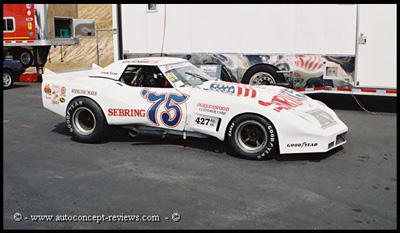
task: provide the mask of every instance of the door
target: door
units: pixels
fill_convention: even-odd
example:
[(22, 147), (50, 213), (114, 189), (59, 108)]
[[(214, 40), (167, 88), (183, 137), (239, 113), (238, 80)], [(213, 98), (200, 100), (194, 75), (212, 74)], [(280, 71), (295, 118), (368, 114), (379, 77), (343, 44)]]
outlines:
[(358, 35), (356, 59), (356, 85), (362, 87), (371, 87), (396, 88), (396, 68), (397, 64), (396, 49), (396, 20), (397, 16), (395, 4), (360, 4), (358, 10)]
[(110, 124), (116, 125), (137, 124), (162, 128), (166, 128), (183, 131), (186, 121), (186, 101), (188, 96), (181, 93), (173, 87), (156, 66), (127, 66), (119, 81), (111, 86), (106, 96), (112, 96), (112, 100), (107, 101), (107, 117)]

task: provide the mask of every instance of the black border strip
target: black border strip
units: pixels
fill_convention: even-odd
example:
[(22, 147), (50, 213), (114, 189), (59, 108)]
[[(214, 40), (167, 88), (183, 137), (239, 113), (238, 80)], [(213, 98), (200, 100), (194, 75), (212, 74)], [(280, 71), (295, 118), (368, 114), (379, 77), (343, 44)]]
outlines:
[(123, 48), (122, 25), (122, 19), (121, 4), (117, 4), (117, 24), (118, 42), (118, 52), (119, 50), (118, 59), (120, 60), (124, 59), (123, 56)]

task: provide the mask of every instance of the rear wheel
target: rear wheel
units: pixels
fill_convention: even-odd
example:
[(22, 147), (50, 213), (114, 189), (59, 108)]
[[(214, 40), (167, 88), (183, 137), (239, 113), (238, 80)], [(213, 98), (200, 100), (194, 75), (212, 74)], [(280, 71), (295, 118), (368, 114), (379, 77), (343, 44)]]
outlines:
[(3, 89), (7, 89), (11, 87), (13, 84), (13, 78), (12, 73), (6, 70), (3, 70)]
[(105, 117), (100, 107), (93, 101), (89, 99), (85, 98), (77, 98), (68, 105), (67, 111), (66, 122), (68, 127), (70, 131), (73, 135), (78, 141), (90, 143), (99, 142), (105, 135), (105, 133), (108, 129), (108, 125), (106, 121)]
[(228, 126), (227, 139), (229, 144), (236, 154), (243, 158), (254, 159), (264, 159), (272, 157), (276, 152), (277, 139), (277, 135), (275, 129), (271, 123), (265, 119), (256, 115), (247, 114), (236, 117)]

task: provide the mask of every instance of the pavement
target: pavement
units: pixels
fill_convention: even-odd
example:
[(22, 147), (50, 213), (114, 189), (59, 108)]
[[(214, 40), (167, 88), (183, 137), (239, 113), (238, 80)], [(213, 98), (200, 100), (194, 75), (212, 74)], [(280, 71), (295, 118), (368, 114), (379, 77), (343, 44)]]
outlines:
[[(232, 156), (226, 149), (226, 144), (213, 138), (205, 139), (170, 137), (163, 139), (148, 137), (137, 139), (130, 138), (125, 130), (114, 128), (108, 140), (97, 144), (85, 144), (74, 141), (68, 131), (63, 118), (43, 108), (40, 94), (41, 90), (40, 83), (17, 83), (15, 87), (3, 92), (3, 182), (3, 229), (397, 229), (397, 148), (396, 113), (385, 113), (381, 115), (373, 115), (362, 111), (346, 110), (334, 110), (349, 128), (346, 145), (323, 154), (283, 155), (264, 161), (251, 161)], [(75, 221), (92, 215), (101, 216), (104, 221), (92, 222)], [(38, 221), (36, 215), (47, 215), (54, 220)], [(117, 221), (120, 216), (125, 221)]]

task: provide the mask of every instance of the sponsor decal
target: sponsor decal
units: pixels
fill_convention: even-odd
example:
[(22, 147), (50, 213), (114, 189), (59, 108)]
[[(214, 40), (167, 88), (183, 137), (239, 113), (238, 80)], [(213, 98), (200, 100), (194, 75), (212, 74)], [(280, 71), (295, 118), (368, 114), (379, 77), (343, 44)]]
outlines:
[(210, 86), (210, 90), (224, 93), (233, 94), (237, 94), (237, 96), (249, 97), (253, 98), (256, 97), (256, 90), (249, 86), (239, 85), (226, 84), (218, 83), (212, 83)]
[(119, 74), (111, 71), (110, 71), (102, 71), (99, 73), (106, 75), (116, 75)]
[(49, 84), (45, 84), (44, 89), (45, 94), (46, 92), (46, 97), (47, 99), (51, 99), (52, 92)]
[(29, 22), (33, 21), (33, 18), (32, 17), (28, 17), (27, 16), (26, 21)]
[(71, 92), (76, 94), (80, 94), (91, 95), (96, 96), (97, 94), (97, 92), (95, 91), (88, 90), (72, 89)]
[(229, 107), (221, 106), (212, 104), (198, 103), (197, 104), (198, 110), (201, 111), (211, 113), (225, 115), (228, 111), (229, 113)]
[(63, 86), (62, 88), (61, 86), (60, 93), (61, 95), (65, 96), (66, 92), (66, 88)]
[(134, 59), (136, 60), (125, 60), (121, 62), (124, 63), (136, 63), (151, 64), (155, 64), (159, 62), (159, 60), (140, 60)]
[(123, 109), (109, 108), (108, 111), (108, 115), (111, 116), (129, 117), (145, 117), (145, 112), (147, 112), (143, 109)]
[(303, 142), (301, 143), (289, 143), (288, 142), (287, 147), (297, 147), (301, 148), (306, 147), (314, 147), (318, 146), (318, 143), (313, 143)]
[(26, 4), (26, 8), (29, 9), (32, 7), (32, 4)]
[(58, 85), (52, 85), (52, 93), (51, 91), (52, 95), (52, 103), (53, 105), (57, 105), (61, 102), (59, 101), (60, 95), (60, 89)]
[(213, 127), (217, 124), (216, 120), (214, 119), (209, 118), (205, 117), (197, 117), (195, 120), (196, 124), (201, 125)]
[[(146, 115), (149, 121), (154, 124), (158, 126), (160, 125), (157, 118), (160, 117), (163, 124), (168, 127), (171, 128), (178, 126), (182, 118), (182, 114), (183, 114), (181, 106), (189, 97), (189, 95), (182, 94), (168, 93), (161, 93), (151, 92), (146, 88), (141, 90), (141, 96), (153, 105), (147, 110)], [(161, 112), (158, 111), (162, 104), (165, 110)]]
[(304, 100), (306, 99), (305, 95), (288, 88), (284, 88), (280, 93), (272, 97), (271, 101), (267, 102), (265, 102), (261, 100), (259, 100), (259, 104), (267, 107), (273, 105), (277, 106), (273, 109), (278, 112), (279, 112), (284, 109), (288, 110), (302, 105)]
[(48, 99), (52, 99), (52, 103), (53, 105), (57, 105), (60, 103), (65, 103), (65, 94), (66, 90), (65, 87), (61, 87), (61, 88), (57, 85), (52, 85), (51, 89), (47, 83), (44, 88), (44, 92), (46, 93), (46, 98)]
[(32, 23), (30, 22), (28, 22), (28, 30), (32, 30)]

